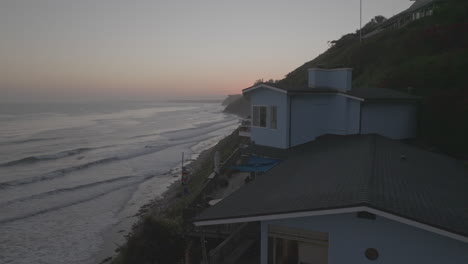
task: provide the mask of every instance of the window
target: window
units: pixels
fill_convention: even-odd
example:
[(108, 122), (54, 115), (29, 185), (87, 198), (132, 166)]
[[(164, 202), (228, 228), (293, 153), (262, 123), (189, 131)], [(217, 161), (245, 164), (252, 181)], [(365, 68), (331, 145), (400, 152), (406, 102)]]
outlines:
[(275, 264), (304, 263), (324, 264), (328, 264), (328, 235), (329, 234), (310, 230), (299, 229), (281, 226), (270, 225), (268, 233), (268, 264)]
[[(269, 127), (272, 129), (277, 129), (277, 106), (269, 106), (271, 107), (263, 106), (253, 106), (252, 121), (253, 126), (256, 127), (261, 127), (266, 128), (267, 126), (267, 118), (269, 117)], [(266, 115), (269, 108), (269, 116)]]
[(270, 128), (275, 129), (277, 129), (277, 107), (275, 106), (270, 106)]
[(263, 106), (253, 106), (253, 126), (260, 127), (267, 127), (267, 107)]
[(253, 106), (252, 121), (253, 126), (258, 127), (260, 123), (260, 117), (258, 116), (260, 116), (259, 112), (260, 114), (260, 107), (256, 106)]
[(267, 108), (265, 107), (261, 107), (260, 110), (260, 127), (266, 127), (267, 125), (266, 121), (267, 119)]

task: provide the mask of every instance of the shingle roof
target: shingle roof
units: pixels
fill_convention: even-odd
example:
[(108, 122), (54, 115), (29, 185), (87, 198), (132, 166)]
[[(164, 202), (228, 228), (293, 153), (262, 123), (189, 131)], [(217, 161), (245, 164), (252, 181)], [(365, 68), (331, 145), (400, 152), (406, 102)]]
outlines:
[[(351, 207), (364, 205), (415, 221), (468, 237), (468, 179), (464, 166), (456, 160), (446, 156), (422, 150), (416, 147), (375, 135), (332, 136), (328, 135), (311, 142), (286, 151), (287, 158), (273, 169), (242, 188), (213, 207), (206, 209), (194, 221), (204, 221), (309, 211)], [(407, 160), (400, 159), (403, 154)]]
[(418, 100), (421, 98), (406, 93), (391, 89), (381, 88), (355, 88), (345, 93), (339, 90), (327, 87), (323, 87), (311, 88), (306, 85), (296, 85), (277, 83), (262, 83), (246, 89), (244, 91), (251, 88), (262, 85), (269, 86), (294, 94), (297, 93), (311, 94), (314, 93), (329, 93), (344, 94), (349, 95), (367, 100), (386, 100), (413, 101)]

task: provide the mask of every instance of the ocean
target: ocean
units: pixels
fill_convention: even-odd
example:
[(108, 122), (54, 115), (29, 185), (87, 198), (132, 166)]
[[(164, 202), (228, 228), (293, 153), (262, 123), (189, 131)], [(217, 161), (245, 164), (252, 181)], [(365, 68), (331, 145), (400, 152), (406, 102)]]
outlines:
[(194, 159), (202, 151), (214, 145), (238, 126), (238, 119), (234, 116), (222, 113), (221, 103), (172, 103), (126, 102), (121, 103), (21, 104), (0, 104), (0, 263), (97, 263), (96, 256), (103, 249), (105, 234), (113, 227), (135, 215), (141, 206), (164, 192), (170, 184), (177, 180), (177, 170), (180, 166), (182, 151), (187, 159)]

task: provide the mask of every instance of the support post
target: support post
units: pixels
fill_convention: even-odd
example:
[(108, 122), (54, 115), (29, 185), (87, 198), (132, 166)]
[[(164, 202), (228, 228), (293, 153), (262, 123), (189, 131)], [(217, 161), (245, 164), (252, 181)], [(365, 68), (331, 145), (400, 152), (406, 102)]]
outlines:
[(201, 229), (202, 233), (200, 240), (201, 239), (202, 256), (202, 264), (208, 264), (208, 259), (206, 249), (205, 238), (205, 234), (203, 228), (202, 230)]
[(261, 245), (260, 250), (260, 263), (263, 264), (268, 264), (268, 224), (262, 221), (261, 223), (260, 230), (260, 241)]
[(192, 248), (193, 244), (193, 243), (192, 239), (190, 239), (187, 244), (185, 251), (185, 264), (192, 264), (191, 253)]

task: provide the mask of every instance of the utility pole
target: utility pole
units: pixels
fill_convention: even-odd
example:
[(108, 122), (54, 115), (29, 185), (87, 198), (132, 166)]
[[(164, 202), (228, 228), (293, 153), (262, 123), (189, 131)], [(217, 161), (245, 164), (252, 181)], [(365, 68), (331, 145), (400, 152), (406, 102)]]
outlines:
[(181, 168), (181, 184), (184, 185), (185, 185), (186, 177), (184, 167), (184, 152), (182, 152)]

